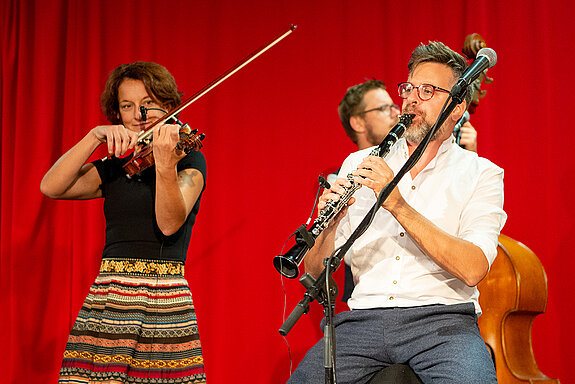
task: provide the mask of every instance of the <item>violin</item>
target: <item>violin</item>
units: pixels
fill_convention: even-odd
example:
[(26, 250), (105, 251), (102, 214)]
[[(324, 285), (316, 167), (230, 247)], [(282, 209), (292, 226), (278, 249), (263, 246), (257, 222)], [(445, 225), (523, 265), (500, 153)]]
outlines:
[[(178, 120), (177, 115), (186, 108), (244, 67), (293, 32), (298, 27), (292, 24), (289, 29), (267, 44), (253, 52), (244, 59), (210, 83), (187, 99), (178, 106), (171, 110), (144, 131), (140, 133), (137, 140), (136, 149), (132, 157), (123, 167), (128, 177), (133, 176), (154, 165), (153, 149), (152, 140), (154, 127), (166, 124), (175, 123), (180, 125), (179, 138), (176, 149), (188, 153), (194, 150), (200, 150), (203, 146), (202, 141), (205, 137), (204, 133), (197, 134), (197, 130), (192, 130), (188, 125), (183, 123)], [(140, 109), (144, 117), (147, 109)]]
[[(129, 177), (133, 176), (154, 165), (152, 136), (148, 135), (143, 139), (139, 139), (137, 145), (137, 149), (131, 159), (122, 166)], [(192, 130), (188, 124), (182, 123), (177, 117), (173, 116), (167, 120), (163, 119), (158, 120), (164, 121), (169, 124), (176, 124), (180, 126), (179, 133), (179, 140), (175, 147), (176, 151), (182, 151), (187, 154), (194, 150), (200, 150), (203, 146), (202, 142), (205, 137), (204, 133), (199, 134), (197, 129)], [(140, 109), (143, 121), (146, 121), (147, 108), (141, 106)], [(150, 129), (157, 125), (157, 121)], [(169, 112), (163, 111), (167, 114)]]

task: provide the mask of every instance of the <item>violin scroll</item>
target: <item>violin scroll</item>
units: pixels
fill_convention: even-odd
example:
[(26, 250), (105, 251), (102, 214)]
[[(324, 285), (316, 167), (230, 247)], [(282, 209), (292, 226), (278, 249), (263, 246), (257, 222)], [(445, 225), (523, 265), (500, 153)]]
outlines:
[[(176, 146), (176, 150), (183, 151), (187, 154), (191, 152), (191, 151), (195, 151), (200, 150), (203, 146), (202, 142), (205, 137), (204, 133), (197, 134), (198, 130), (194, 129), (187, 132), (180, 130), (180, 140)], [(189, 130), (189, 125), (188, 127), (186, 123), (186, 126)]]

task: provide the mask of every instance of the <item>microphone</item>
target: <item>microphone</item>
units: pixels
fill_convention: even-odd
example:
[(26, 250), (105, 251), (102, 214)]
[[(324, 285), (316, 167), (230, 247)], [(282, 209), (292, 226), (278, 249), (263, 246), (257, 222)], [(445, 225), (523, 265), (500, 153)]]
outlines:
[(456, 140), (456, 143), (461, 146), (460, 142), (461, 136), (461, 126), (470, 120), (470, 115), (468, 111), (466, 111), (463, 115), (459, 120), (454, 127), (453, 134)]
[(327, 189), (331, 188), (331, 185), (326, 179), (323, 175), (319, 175), (318, 178), (318, 180), (319, 184), (322, 188)]
[(487, 48), (483, 48), (479, 50), (473, 63), (466, 69), (452, 89), (450, 93), (452, 97), (460, 103), (464, 97), (466, 91), (470, 84), (486, 69), (493, 67), (497, 61), (497, 55), (493, 49)]
[(457, 132), (459, 132), (463, 124), (464, 124), (470, 120), (470, 115), (468, 111), (465, 111), (465, 112), (462, 116), (458, 121), (454, 127), (454, 133)]
[[(160, 111), (166, 114), (169, 112), (165, 110), (160, 108), (147, 108), (143, 106), (140, 106), (139, 108), (141, 115), (141, 117), (142, 121), (146, 122), (147, 120), (147, 115), (148, 111), (152, 111), (155, 110)], [(177, 123), (178, 119), (174, 116), (174, 117), (170, 118), (176, 120)]]

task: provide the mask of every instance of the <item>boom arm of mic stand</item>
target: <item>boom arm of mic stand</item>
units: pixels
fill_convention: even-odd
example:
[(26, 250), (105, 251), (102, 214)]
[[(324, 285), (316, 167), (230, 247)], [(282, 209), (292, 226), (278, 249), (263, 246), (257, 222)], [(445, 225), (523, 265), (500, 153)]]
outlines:
[(313, 279), (309, 274), (303, 275), (300, 281), (307, 289), (303, 299), (300, 301), (292, 311), (279, 330), (279, 332), (282, 336), (286, 336), (301, 316), (309, 311), (309, 304), (317, 299), (319, 301), (319, 296), (324, 288), (327, 266), (315, 281), (307, 283), (302, 281), (306, 275)]

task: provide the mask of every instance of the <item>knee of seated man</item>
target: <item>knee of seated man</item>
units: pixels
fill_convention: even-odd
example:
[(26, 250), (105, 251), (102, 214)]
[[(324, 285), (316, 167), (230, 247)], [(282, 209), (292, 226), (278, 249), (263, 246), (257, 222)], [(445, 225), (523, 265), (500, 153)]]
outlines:
[(439, 382), (443, 384), (497, 384), (497, 380), (494, 365), (487, 352), (487, 358), (482, 354), (476, 354), (476, 357), (466, 356), (458, 359), (454, 358), (434, 365), (422, 370), (415, 369), (417, 376), (425, 383), (434, 383)]

